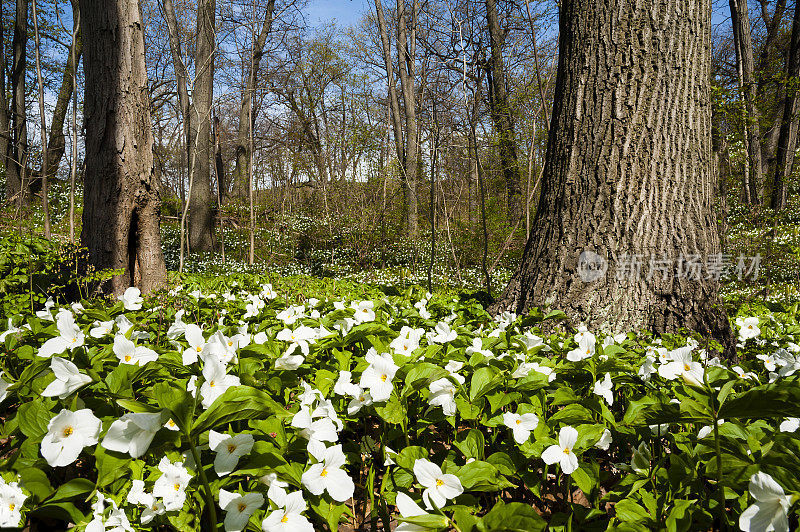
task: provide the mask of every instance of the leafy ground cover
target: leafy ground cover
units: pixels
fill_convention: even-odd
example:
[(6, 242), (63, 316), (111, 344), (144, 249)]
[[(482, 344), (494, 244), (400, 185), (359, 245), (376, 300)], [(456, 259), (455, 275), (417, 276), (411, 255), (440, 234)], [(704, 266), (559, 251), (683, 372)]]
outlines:
[(33, 520), (53, 529), (71, 522), (80, 530), (378, 530), (612, 530), (741, 528), (745, 530), (785, 530), (796, 527), (800, 478), (800, 392), (796, 372), (800, 367), (800, 305), (745, 306), (736, 322), (740, 343), (736, 363), (719, 360), (707, 338), (561, 328), (562, 313), (490, 316), (475, 299), (455, 290), (427, 294), (421, 289), (368, 285), (349, 280), (263, 277), (244, 274), (227, 277), (175, 276), (171, 291), (143, 300), (133, 288), (121, 300), (83, 299), (80, 304), (48, 303), (22, 307), (0, 326), (2, 419), (0, 477), (0, 527), (22, 527)]

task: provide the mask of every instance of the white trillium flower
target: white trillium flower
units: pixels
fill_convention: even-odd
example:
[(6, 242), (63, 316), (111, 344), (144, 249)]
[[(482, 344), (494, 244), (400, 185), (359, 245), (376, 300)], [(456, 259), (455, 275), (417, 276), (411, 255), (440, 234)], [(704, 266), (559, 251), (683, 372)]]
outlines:
[(390, 354), (386, 353), (379, 355), (372, 347), (366, 355), (365, 358), (369, 365), (364, 371), (361, 376), (359, 384), (362, 389), (369, 389), (373, 401), (379, 402), (388, 400), (393, 390), (392, 380), (399, 367), (395, 365)]
[(443, 321), (439, 321), (432, 332), (427, 333), (428, 342), (443, 344), (453, 341), (458, 337), (458, 333), (450, 328), (449, 324)]
[(477, 337), (472, 340), (472, 345), (466, 348), (465, 353), (468, 357), (474, 354), (480, 354), (487, 358), (491, 359), (495, 357), (491, 350), (483, 349), (483, 343), (481, 338)]
[(52, 297), (49, 297), (45, 303), (45, 307), (41, 310), (35, 312), (36, 317), (48, 321), (53, 321), (52, 310), (55, 305), (55, 303)]
[(741, 515), (739, 519), (739, 526), (741, 530), (749, 532), (766, 532), (770, 531), (781, 532), (789, 532), (787, 513), (792, 504), (792, 496), (786, 495), (782, 487), (768, 474), (760, 472), (751, 477), (749, 485), (749, 492), (756, 502), (747, 508)]
[(213, 402), (229, 388), (241, 385), (239, 377), (227, 374), (225, 366), (218, 362), (211, 360), (204, 365), (202, 373), (204, 378), (204, 381), (200, 389), (200, 393), (202, 398), (202, 404), (204, 408), (209, 408)]
[(567, 360), (574, 362), (578, 362), (591, 357), (595, 354), (596, 342), (595, 336), (592, 333), (587, 332), (576, 335), (576, 339), (580, 336), (580, 341), (578, 341), (578, 346), (574, 349), (568, 352), (566, 356)]
[(209, 430), (209, 448), (216, 453), (214, 464), (215, 471), (219, 477), (225, 476), (235, 470), (240, 458), (249, 454), (254, 446), (254, 437), (250, 434), (240, 434), (232, 436)]
[(255, 492), (246, 493), (241, 495), (220, 489), (219, 494), (219, 499), (220, 507), (226, 511), (224, 522), (224, 527), (227, 532), (239, 532), (245, 529), (252, 514), (264, 504), (265, 500), (262, 494)]
[(260, 477), (259, 480), (269, 487), (267, 495), (270, 500), (274, 502), (280, 507), (285, 505), (285, 500), (287, 496), (286, 488), (288, 487), (288, 483), (279, 479), (278, 478), (276, 473), (272, 472)]
[[(398, 492), (396, 496), (396, 505), (402, 517), (405, 518), (427, 515), (429, 514), (424, 510), (406, 494), (402, 492)], [(410, 523), (401, 523), (395, 528), (395, 532), (423, 532), (429, 530), (428, 528)]]
[(56, 325), (60, 335), (48, 340), (42, 345), (37, 353), (39, 357), (48, 358), (56, 354), (60, 354), (68, 349), (72, 350), (84, 344), (84, 334), (75, 323), (73, 314), (67, 310), (63, 309), (58, 312), (56, 319)]
[[(96, 491), (97, 501), (92, 504), (93, 514), (93, 519), (85, 528), (86, 532), (134, 532), (124, 511), (118, 507), (116, 503), (110, 498), (106, 497), (99, 492)], [(106, 513), (105, 506), (107, 502), (111, 506), (111, 511)]]
[(360, 301), (351, 305), (355, 312), (353, 317), (358, 324), (363, 323), (370, 322), (375, 320), (374, 303), (373, 301)]
[(744, 318), (740, 317), (736, 319), (736, 324), (739, 328), (739, 341), (745, 342), (749, 339), (757, 337), (761, 332), (758, 326), (759, 322), (758, 317), (750, 317)]
[(343, 502), (351, 498), (354, 492), (354, 482), (341, 467), (346, 463), (341, 444), (326, 448), (319, 456), (314, 457), (321, 461), (310, 466), (308, 470), (302, 474), (302, 483), (313, 495), (321, 495), (325, 490), (336, 501)]
[(610, 373), (606, 373), (603, 380), (595, 382), (593, 390), (594, 394), (598, 395), (604, 398), (608, 405), (613, 405), (613, 385)]
[(605, 451), (609, 449), (609, 447), (613, 440), (611, 431), (606, 428), (603, 433), (600, 439), (595, 443), (595, 447)]
[(431, 406), (441, 406), (445, 416), (450, 416), (455, 415), (456, 411), (455, 395), (457, 391), (456, 385), (447, 378), (442, 378), (432, 382), (429, 386), (430, 393), (428, 401)]
[(23, 525), (22, 520), (21, 509), (27, 497), (22, 491), (16, 482), (12, 482), (8, 483), (0, 477), (0, 528), (16, 528)]
[(3, 373), (4, 372), (0, 371), (0, 403), (7, 397), (8, 393), (8, 389), (11, 385), (11, 383), (2, 378)]
[(130, 287), (125, 290), (124, 294), (118, 297), (119, 300), (123, 302), (125, 310), (132, 311), (140, 310), (142, 307), (143, 299), (141, 296), (141, 291), (135, 287)]
[(773, 355), (767, 354), (761, 354), (755, 357), (763, 361), (766, 370), (770, 372), (774, 372), (776, 368), (776, 359)]
[(199, 356), (205, 346), (206, 342), (201, 329), (195, 324), (189, 324), (185, 326), (184, 337), (189, 344), (188, 348), (184, 350), (182, 357), (183, 364), (188, 365), (197, 362)]
[(800, 418), (790, 417), (781, 422), (779, 428), (780, 432), (796, 432), (800, 426)]
[(112, 319), (108, 321), (95, 321), (95, 327), (91, 328), (89, 334), (94, 338), (101, 338), (108, 335), (112, 334), (113, 328), (115, 323)]
[(60, 413), (53, 417), (48, 424), (48, 431), (41, 443), (41, 453), (51, 467), (61, 467), (71, 464), (77, 459), (84, 447), (96, 445), (101, 431), (101, 421), (88, 409), (82, 409), (74, 412), (63, 408)]
[(313, 526), (302, 513), (308, 506), (303, 498), (302, 492), (298, 491), (287, 495), (281, 509), (271, 512), (262, 522), (262, 530), (265, 532), (313, 532)]
[[(52, 357), (50, 367), (55, 376), (55, 380), (47, 386), (41, 395), (45, 397), (51, 397), (56, 396), (63, 400), (80, 388), (92, 382), (92, 378), (87, 375), (82, 374), (73, 363), (65, 359), (58, 357)], [(4, 397), (2, 394), (2, 381), (0, 384), (0, 401)]]
[[(704, 426), (699, 429), (697, 437), (698, 439), (702, 439), (710, 435), (713, 431), (713, 425)], [(724, 419), (717, 419), (717, 425), (719, 426), (724, 423)]]
[(521, 444), (525, 442), (529, 439), (531, 431), (535, 430), (538, 425), (539, 419), (534, 413), (519, 414), (508, 412), (503, 413), (503, 421), (506, 426), (512, 429), (514, 438), (517, 444)]
[(122, 364), (128, 364), (142, 366), (149, 362), (156, 361), (159, 356), (156, 352), (149, 348), (142, 346), (138, 346), (132, 341), (128, 339), (123, 335), (117, 335), (114, 339), (113, 352)]
[(179, 510), (183, 507), (186, 497), (185, 489), (192, 477), (184, 466), (182, 462), (172, 462), (166, 457), (162, 457), (157, 468), (163, 473), (155, 482), (153, 491), (153, 495), (162, 499), (166, 511), (175, 511)]
[(543, 452), (542, 458), (547, 465), (559, 463), (564, 474), (570, 474), (578, 468), (578, 462), (577, 457), (573, 451), (574, 446), (577, 441), (578, 431), (574, 428), (570, 426), (565, 426), (560, 429), (559, 436), (559, 444), (550, 446)]
[(746, 372), (739, 366), (734, 366), (730, 369), (741, 379), (747, 379), (758, 380), (756, 374), (752, 372)]
[(130, 454), (132, 458), (139, 458), (145, 454), (157, 432), (162, 428), (160, 413), (148, 413), (128, 413), (112, 423), (101, 443), (104, 448), (114, 451)]
[(685, 347), (677, 349), (671, 352), (672, 361), (659, 366), (658, 372), (661, 377), (669, 380), (673, 380), (680, 377), (686, 382), (691, 385), (702, 387), (704, 378), (704, 367), (699, 363), (692, 360), (691, 348)]
[(423, 493), (423, 499), (428, 509), (441, 508), (445, 506), (448, 500), (456, 498), (463, 493), (464, 489), (458, 477), (452, 474), (445, 474), (438, 465), (426, 459), (417, 459), (414, 464), (413, 471), (417, 480), (425, 489)]

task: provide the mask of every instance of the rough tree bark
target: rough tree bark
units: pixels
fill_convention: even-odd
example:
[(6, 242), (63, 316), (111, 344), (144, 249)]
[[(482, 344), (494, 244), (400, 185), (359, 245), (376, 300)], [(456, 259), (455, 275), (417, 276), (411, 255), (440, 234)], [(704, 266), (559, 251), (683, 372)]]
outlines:
[(397, 0), (397, 11), (398, 23), (397, 27), (398, 67), (399, 75), (403, 97), (406, 128), (405, 135), (405, 163), (403, 168), (406, 200), (407, 204), (407, 222), (408, 236), (414, 240), (418, 235), (418, 209), (417, 188), (419, 164), (419, 124), (417, 114), (415, 73), (416, 73), (416, 28), (419, 9), (419, 0), (413, 0), (411, 19), (411, 27), (409, 32), (406, 10), (405, 0)]
[(777, 151), (777, 155), (771, 200), (771, 208), (777, 211), (785, 209), (787, 202), (787, 180), (792, 173), (798, 128), (798, 93), (797, 84), (800, 79), (800, 2), (797, 2), (794, 10), (790, 48), (786, 66), (788, 79)]
[(197, 32), (195, 62), (195, 78), (190, 115), (193, 130), (190, 135), (190, 142), (195, 153), (191, 158), (192, 184), (189, 203), (189, 242), (191, 251), (212, 251), (214, 247), (214, 222), (212, 208), (213, 195), (211, 191), (211, 169), (210, 162), (212, 150), (211, 133), (211, 110), (213, 99), (214, 64), (216, 41), (215, 25), (216, 7), (216, 0), (200, 0), (198, 4), (197, 19)]
[(166, 272), (159, 234), (160, 195), (153, 169), (153, 140), (145, 56), (142, 17), (138, 0), (121, 0), (115, 3), (104, 0), (80, 0), (82, 34), (85, 40), (84, 70), (86, 82), (85, 106), (86, 140), (86, 160), (83, 223), (81, 241), (88, 249), (90, 264), (97, 268), (123, 268), (125, 272), (112, 278), (103, 290), (117, 294), (134, 285), (147, 294), (166, 285)]
[(743, 198), (746, 203), (754, 205), (760, 203), (763, 189), (763, 172), (761, 148), (760, 113), (756, 103), (757, 91), (757, 84), (754, 78), (754, 63), (751, 30), (747, 0), (729, 0), (736, 53), (737, 68), (740, 78), (740, 87), (744, 101), (745, 140), (746, 144), (748, 172), (743, 184)]
[[(28, 35), (28, 0), (17, 0), (12, 47), (13, 57), (11, 75), (12, 108), (11, 121), (13, 130), (12, 135), (9, 165), (6, 171), (6, 189), (8, 198), (23, 191), (23, 185), (27, 185), (28, 180), (25, 174), (28, 150), (26, 105), (25, 98), (25, 75), (27, 68), (27, 58), (26, 54)], [(24, 195), (20, 200), (24, 200)]]
[(251, 53), (250, 70), (242, 97), (239, 116), (239, 124), (235, 150), (235, 163), (234, 174), (232, 178), (235, 196), (241, 199), (248, 198), (249, 167), (251, 155), (249, 147), (250, 130), (252, 126), (250, 117), (256, 114), (255, 108), (251, 116), (251, 94), (255, 89), (255, 85), (258, 78), (258, 72), (268, 36), (272, 28), (275, 0), (268, 0), (261, 29), (254, 41)]
[(71, 45), (66, 64), (63, 71), (61, 83), (52, 117), (52, 121), (47, 144), (47, 159), (48, 177), (53, 178), (56, 174), (65, 151), (65, 141), (64, 126), (67, 113), (74, 88), (74, 74), (82, 54), (82, 41), (79, 29), (80, 14), (78, 0), (71, 0), (72, 6), (74, 30), (77, 30), (76, 39)]
[[(712, 207), (714, 172), (711, 139), (710, 71), (710, 0), (632, 3), (621, 0), (598, 0), (591, 2), (564, 1), (560, 24), (560, 51), (553, 110), (539, 204), (520, 269), (493, 308), (525, 312), (537, 305), (563, 309), (572, 320), (612, 332), (645, 329), (660, 332), (685, 328), (713, 335), (731, 348), (731, 329), (717, 294), (718, 284), (704, 266), (696, 280), (688, 264), (678, 259), (711, 259), (721, 252)], [(608, 270), (592, 283), (579, 258), (583, 251), (598, 254), (597, 265), (607, 261)], [(651, 269), (650, 258), (667, 263), (665, 278)], [(639, 274), (631, 267), (633, 256), (643, 263)]]
[(506, 185), (507, 195), (507, 217), (509, 224), (515, 224), (522, 215), (522, 194), (513, 117), (506, 85), (506, 78), (502, 50), (504, 35), (500, 25), (497, 8), (496, 0), (486, 0), (486, 16), (490, 39), (491, 57), (487, 70), (487, 80), (489, 85), (490, 103), (490, 110), (497, 140), (499, 156)]

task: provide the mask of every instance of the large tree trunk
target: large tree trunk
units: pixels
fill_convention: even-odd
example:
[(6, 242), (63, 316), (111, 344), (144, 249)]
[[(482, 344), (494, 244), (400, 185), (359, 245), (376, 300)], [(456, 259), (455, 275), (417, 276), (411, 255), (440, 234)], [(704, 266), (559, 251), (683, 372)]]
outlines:
[(786, 208), (787, 200), (787, 181), (792, 172), (798, 131), (798, 91), (794, 85), (800, 76), (800, 2), (796, 2), (793, 19), (791, 41), (786, 67), (788, 80), (784, 102), (783, 114), (777, 151), (777, 160), (773, 182), (773, 188), (771, 200), (771, 207), (775, 210), (782, 210)]
[(729, 0), (736, 53), (737, 67), (740, 77), (741, 89), (744, 100), (745, 141), (747, 150), (749, 175), (744, 184), (746, 188), (743, 195), (746, 203), (755, 205), (760, 203), (763, 189), (763, 171), (761, 155), (760, 113), (756, 103), (757, 91), (757, 84), (754, 78), (754, 69), (753, 48), (747, 0)]
[(12, 115), (11, 120), (13, 128), (11, 154), (9, 165), (6, 171), (6, 180), (7, 198), (19, 193), (23, 193), (22, 202), (29, 180), (25, 173), (28, 155), (25, 77), (27, 66), (27, 58), (26, 54), (28, 34), (28, 0), (16, 0), (16, 12), (12, 44), (13, 60), (11, 73), (12, 109)]
[(505, 71), (502, 53), (504, 37), (500, 24), (495, 0), (486, 0), (486, 15), (491, 47), (491, 59), (487, 73), (490, 95), (490, 109), (498, 144), (499, 157), (507, 189), (507, 217), (509, 224), (515, 224), (522, 215), (522, 193), (513, 118), (506, 86)]
[(250, 131), (253, 126), (251, 122), (256, 113), (256, 109), (251, 109), (252, 95), (255, 89), (259, 68), (267, 38), (272, 28), (275, 0), (269, 0), (267, 5), (261, 30), (254, 41), (251, 56), (250, 71), (242, 97), (239, 118), (239, 125), (235, 151), (235, 166), (233, 178), (234, 195), (242, 200), (248, 197), (249, 168), (252, 155), (249, 147)]
[[(687, 266), (679, 261), (699, 255), (699, 261), (711, 260), (721, 251), (712, 206), (714, 171), (711, 141), (710, 74), (710, 0), (690, 2), (631, 3), (620, 0), (596, 0), (592, 2), (563, 2), (560, 23), (559, 64), (540, 201), (520, 269), (493, 310), (504, 308), (524, 313), (536, 305), (563, 309), (571, 319), (610, 332), (646, 329), (661, 332), (686, 328), (710, 334), (731, 346), (730, 326), (717, 294), (718, 284), (703, 268), (696, 280), (685, 274)], [(580, 254), (600, 266), (609, 265), (595, 281)], [(665, 262), (666, 278), (650, 269), (650, 258)], [(643, 263), (640, 274), (625, 270), (635, 256)]]
[(134, 284), (146, 294), (165, 285), (166, 271), (160, 243), (159, 226), (160, 197), (153, 167), (153, 141), (141, 11), (137, 0), (110, 2), (106, 0), (80, 0), (82, 32), (86, 43), (84, 65), (85, 81), (86, 164), (83, 221), (81, 241), (88, 249), (90, 263), (97, 269), (122, 268), (125, 272), (112, 278), (105, 290), (118, 294)]
[[(64, 127), (66, 116), (74, 87), (74, 74), (82, 54), (82, 39), (78, 29), (77, 38), (71, 48), (62, 76), (62, 80), (54, 109), (47, 148), (47, 159), (48, 177), (52, 178), (56, 175), (65, 150), (65, 140)], [(78, 0), (72, 0), (73, 24), (79, 25), (80, 15)]]
[(405, 137), (405, 159), (403, 168), (404, 176), (405, 193), (407, 205), (407, 228), (409, 237), (415, 239), (418, 235), (418, 210), (417, 187), (419, 168), (419, 125), (417, 116), (416, 87), (415, 77), (416, 69), (415, 39), (419, 0), (413, 0), (410, 35), (406, 18), (405, 0), (397, 0), (397, 7), (398, 25), (397, 34), (399, 74), (403, 96), (406, 126)]
[(213, 99), (214, 62), (216, 45), (215, 22), (215, 0), (200, 0), (198, 4), (196, 52), (195, 57), (195, 80), (192, 98), (191, 120), (192, 130), (190, 140), (194, 152), (191, 158), (192, 167), (191, 171), (192, 181), (189, 204), (189, 243), (191, 251), (214, 251), (214, 222), (212, 208), (213, 195), (211, 191), (210, 164), (212, 145), (210, 132), (211, 126), (211, 110)]

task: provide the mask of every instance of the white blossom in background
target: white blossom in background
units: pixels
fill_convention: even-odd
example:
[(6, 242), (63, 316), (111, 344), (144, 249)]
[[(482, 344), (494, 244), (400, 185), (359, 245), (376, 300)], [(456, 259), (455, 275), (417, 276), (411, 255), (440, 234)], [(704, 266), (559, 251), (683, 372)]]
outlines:
[(353, 319), (358, 323), (363, 323), (370, 322), (375, 320), (374, 301), (368, 301), (352, 302), (351, 307), (354, 311)]
[(186, 497), (185, 489), (192, 477), (184, 466), (182, 462), (172, 462), (166, 457), (162, 457), (159, 463), (158, 468), (162, 474), (155, 482), (153, 490), (153, 495), (162, 499), (166, 511), (175, 511), (179, 510), (183, 507)]
[(101, 443), (104, 448), (114, 451), (130, 454), (132, 458), (138, 458), (144, 455), (156, 434), (162, 428), (161, 413), (128, 413), (112, 423)]
[(433, 331), (427, 333), (426, 336), (429, 343), (435, 343), (444, 344), (453, 341), (458, 337), (458, 333), (450, 328), (449, 324), (441, 320), (435, 327)]
[[(50, 367), (55, 376), (55, 380), (47, 386), (41, 395), (45, 397), (52, 397), (56, 396), (61, 399), (64, 399), (80, 388), (92, 382), (92, 378), (81, 373), (75, 364), (65, 359), (58, 357), (52, 357)], [(0, 379), (0, 402), (4, 396), (4, 391), (2, 383), (5, 382)]]
[(445, 416), (450, 416), (455, 415), (456, 411), (455, 395), (457, 391), (456, 385), (447, 378), (442, 378), (432, 382), (429, 386), (430, 395), (428, 400), (431, 406), (441, 406)]
[(751, 379), (757, 382), (758, 379), (755, 373), (751, 372), (746, 372), (739, 366), (734, 366), (730, 369), (741, 379)]
[(259, 295), (265, 299), (275, 299), (278, 295), (273, 288), (271, 284), (264, 284), (261, 286), (262, 290)]
[(121, 364), (128, 364), (142, 366), (149, 362), (156, 361), (159, 356), (156, 352), (149, 348), (137, 345), (132, 341), (122, 335), (118, 335), (114, 338), (113, 351), (119, 360)]
[(143, 526), (149, 524), (156, 516), (164, 514), (166, 511), (163, 502), (159, 501), (152, 493), (145, 492), (144, 487), (144, 482), (141, 480), (133, 480), (131, 488), (126, 497), (127, 502), (134, 505), (145, 505), (140, 518), (140, 522)]
[(779, 427), (780, 432), (796, 432), (800, 426), (800, 418), (793, 417), (789, 417), (782, 421)]
[(39, 357), (49, 358), (56, 354), (60, 354), (68, 349), (72, 350), (84, 344), (84, 334), (79, 327), (75, 323), (73, 314), (67, 310), (63, 309), (58, 312), (55, 320), (59, 336), (49, 339), (42, 345), (37, 353)]
[(448, 500), (456, 498), (463, 493), (464, 489), (458, 477), (452, 474), (445, 474), (439, 466), (426, 459), (417, 459), (414, 464), (413, 469), (414, 474), (417, 480), (425, 489), (423, 492), (423, 500), (429, 510), (435, 507), (440, 508), (444, 507)]
[(704, 367), (698, 362), (693, 361), (690, 347), (684, 347), (671, 351), (672, 361), (659, 366), (658, 372), (661, 377), (669, 380), (673, 380), (679, 377), (689, 384), (695, 386), (702, 387), (704, 379)]
[(316, 332), (313, 328), (305, 326), (300, 326), (294, 330), (286, 328), (282, 330), (276, 335), (276, 339), (282, 341), (289, 343), (287, 350), (283, 356), (290, 356), (298, 347), (304, 356), (308, 356), (309, 352), (309, 344), (314, 342), (316, 338)]
[(551, 446), (544, 450), (542, 457), (543, 461), (548, 465), (558, 463), (561, 467), (563, 474), (572, 474), (578, 467), (578, 462), (577, 457), (573, 451), (574, 446), (577, 441), (578, 433), (576, 429), (570, 426), (565, 426), (560, 429), (559, 436), (559, 443)]
[[(134, 532), (126, 515), (111, 498), (106, 497), (98, 491), (96, 493), (97, 501), (92, 504), (93, 518), (91, 522), (86, 525), (85, 532)], [(107, 512), (105, 508), (107, 502), (112, 511)]]
[(204, 408), (209, 408), (214, 401), (225, 392), (228, 388), (241, 385), (240, 380), (238, 376), (226, 374), (226, 367), (220, 363), (210, 359), (204, 366), (202, 372), (204, 381), (200, 389), (200, 393), (202, 398), (202, 404)]
[(769, 474), (759, 472), (751, 476), (749, 487), (749, 493), (756, 502), (750, 506), (740, 515), (739, 526), (742, 531), (751, 532), (764, 532), (768, 531), (783, 532), (789, 532), (789, 524), (787, 514), (792, 504), (792, 495), (786, 495), (783, 489)]
[(302, 513), (306, 510), (307, 506), (300, 490), (287, 495), (284, 502), (279, 509), (272, 512), (262, 521), (262, 530), (265, 532), (313, 532), (313, 526)]
[(27, 497), (16, 482), (8, 483), (0, 476), (0, 528), (17, 528), (24, 524), (22, 520), (21, 510)]
[(289, 483), (279, 480), (276, 473), (272, 472), (260, 477), (259, 480), (263, 483), (268, 486), (268, 491), (267, 495), (270, 500), (276, 503), (279, 507), (284, 505), (287, 494), (286, 489)]
[(62, 409), (60, 413), (53, 417), (48, 424), (48, 430), (41, 443), (41, 453), (51, 467), (61, 467), (71, 464), (78, 458), (84, 447), (97, 445), (102, 423), (88, 408), (74, 411)]
[(200, 354), (205, 346), (206, 342), (201, 329), (197, 324), (189, 324), (185, 326), (184, 335), (189, 347), (184, 350), (182, 357), (182, 361), (184, 365), (189, 365), (197, 362)]
[(613, 385), (610, 373), (606, 373), (603, 380), (598, 381), (594, 384), (593, 393), (602, 397), (609, 405), (613, 405)]
[(477, 353), (482, 355), (487, 358), (491, 359), (494, 358), (494, 354), (491, 350), (483, 349), (482, 339), (478, 337), (473, 339), (471, 346), (466, 347), (465, 352), (467, 356), (470, 356)]
[(226, 532), (240, 532), (245, 529), (252, 514), (264, 504), (265, 500), (262, 494), (255, 492), (246, 493), (242, 495), (221, 489), (219, 491), (219, 502), (220, 506), (226, 513), (223, 524)]
[[(697, 437), (698, 439), (702, 439), (710, 435), (713, 431), (713, 424), (708, 426), (704, 426), (699, 429)], [(726, 421), (724, 419), (717, 419), (717, 425), (720, 426)]]
[(0, 371), (0, 403), (8, 396), (8, 388), (10, 387), (11, 383), (2, 378), (4, 372)]
[(755, 338), (760, 335), (759, 322), (758, 317), (749, 317), (745, 318), (739, 316), (736, 320), (736, 324), (739, 328), (739, 341), (746, 342), (748, 339)]
[(512, 429), (513, 436), (517, 444), (521, 444), (527, 441), (530, 437), (531, 431), (535, 430), (539, 421), (538, 416), (532, 413), (521, 414), (506, 412), (503, 415), (503, 422), (507, 427)]
[(215, 473), (220, 477), (227, 475), (236, 469), (240, 458), (249, 454), (254, 446), (254, 437), (250, 434), (239, 434), (231, 436), (210, 430), (208, 436), (210, 449), (216, 453), (214, 464)]
[[(416, 502), (403, 492), (398, 492), (396, 496), (396, 505), (402, 517), (405, 518), (428, 515)], [(396, 532), (423, 532), (429, 530), (428, 528), (410, 523), (399, 523), (397, 527), (393, 530)]]
[(370, 348), (365, 357), (369, 365), (361, 375), (359, 385), (363, 389), (369, 389), (370, 395), (373, 401), (380, 402), (388, 400), (393, 390), (393, 386), (392, 381), (399, 367), (394, 362), (390, 354), (386, 353), (378, 355), (374, 348)]
[(342, 468), (345, 463), (345, 459), (341, 445), (335, 445), (313, 455), (319, 462), (310, 466), (308, 470), (304, 472), (301, 479), (303, 486), (315, 495), (321, 495), (325, 490), (336, 501), (343, 502), (351, 498), (354, 492), (354, 482)]
[(141, 291), (135, 287), (130, 287), (125, 290), (124, 294), (118, 297), (119, 300), (123, 302), (125, 310), (132, 311), (140, 310), (142, 307), (143, 299), (141, 296)]
[(112, 334), (115, 322), (112, 320), (107, 321), (95, 321), (95, 326), (89, 331), (89, 335), (94, 338), (101, 338), (108, 335)]
[(578, 332), (575, 336), (575, 341), (577, 342), (578, 346), (567, 353), (566, 358), (570, 361), (577, 362), (591, 357), (595, 354), (596, 348), (596, 339), (594, 335), (586, 330), (585, 327), (580, 327)]
[(595, 443), (595, 447), (605, 451), (609, 449), (609, 447), (613, 440), (611, 431), (606, 428), (603, 433), (600, 439)]
[(776, 358), (770, 354), (760, 354), (755, 357), (762, 361), (766, 370), (770, 372), (774, 372), (776, 370), (777, 364)]
[(290, 306), (285, 309), (277, 314), (276, 318), (284, 322), (285, 325), (291, 325), (304, 316), (305, 308), (302, 304), (298, 306)]
[(48, 321), (53, 321), (52, 310), (55, 305), (55, 303), (52, 297), (49, 297), (45, 303), (45, 305), (43, 309), (35, 312), (36, 317)]

